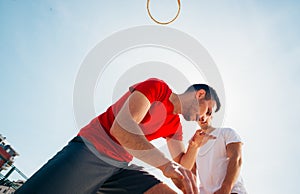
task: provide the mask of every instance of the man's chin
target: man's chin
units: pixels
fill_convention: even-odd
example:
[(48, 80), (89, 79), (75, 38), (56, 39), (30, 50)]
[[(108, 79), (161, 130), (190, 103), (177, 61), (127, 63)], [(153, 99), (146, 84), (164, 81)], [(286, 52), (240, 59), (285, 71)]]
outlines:
[(202, 130), (206, 130), (210, 127), (207, 125), (200, 125), (200, 126)]

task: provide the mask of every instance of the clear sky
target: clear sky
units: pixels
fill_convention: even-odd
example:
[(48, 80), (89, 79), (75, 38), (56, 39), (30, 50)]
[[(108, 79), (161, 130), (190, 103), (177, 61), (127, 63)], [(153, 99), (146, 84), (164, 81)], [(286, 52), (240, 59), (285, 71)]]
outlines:
[[(225, 89), (226, 103), (226, 114), (224, 126), (229, 126), (237, 130), (244, 141), (243, 152), (244, 159), (242, 173), (248, 193), (263, 194), (295, 193), (299, 191), (298, 184), (300, 177), (300, 155), (298, 141), (300, 134), (298, 127), (300, 104), (299, 76), (300, 72), (300, 1), (281, 1), (258, 0), (232, 1), (212, 0), (208, 1), (190, 0), (181, 2), (182, 8), (178, 19), (168, 26), (184, 32), (198, 40), (207, 50), (215, 62), (222, 77)], [(16, 159), (15, 165), (29, 177), (67, 143), (78, 131), (74, 115), (73, 98), (74, 83), (82, 62), (88, 53), (100, 42), (114, 33), (134, 26), (157, 25), (148, 16), (146, 10), (146, 0), (123, 0), (107, 1), (101, 0), (75, 1), (48, 0), (42, 1), (0, 0), (0, 131), (20, 154)], [(153, 14), (164, 20), (173, 16), (176, 11), (176, 0), (155, 1), (153, 0)], [(114, 82), (119, 78), (112, 72), (117, 71), (117, 64), (121, 64), (120, 58), (102, 78), (107, 82)], [(152, 60), (156, 51), (143, 53), (143, 61)], [(95, 101), (95, 108), (100, 114), (108, 106)], [(135, 57), (129, 53), (121, 58), (127, 64)], [(166, 62), (161, 56), (156, 59)], [(96, 92), (95, 96), (101, 98), (100, 94)]]

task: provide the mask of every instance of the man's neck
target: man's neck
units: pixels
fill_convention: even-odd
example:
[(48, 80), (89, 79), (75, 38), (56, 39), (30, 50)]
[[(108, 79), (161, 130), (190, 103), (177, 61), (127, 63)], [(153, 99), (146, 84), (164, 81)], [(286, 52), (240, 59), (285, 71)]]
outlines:
[(174, 114), (181, 114), (181, 103), (178, 95), (174, 93), (171, 93), (170, 97), (169, 98), (170, 102), (172, 103), (174, 108), (173, 113)]

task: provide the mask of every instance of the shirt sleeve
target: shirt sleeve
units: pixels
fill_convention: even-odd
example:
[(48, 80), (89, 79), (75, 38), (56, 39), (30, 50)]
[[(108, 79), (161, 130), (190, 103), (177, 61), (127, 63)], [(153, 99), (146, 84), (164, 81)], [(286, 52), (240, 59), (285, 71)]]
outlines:
[(172, 134), (166, 137), (181, 141), (183, 140), (183, 137), (182, 126), (180, 122), (179, 124), (176, 131)]
[(230, 143), (234, 143), (241, 142), (242, 144), (242, 141), (240, 137), (236, 132), (236, 131), (230, 128), (226, 128), (225, 133), (224, 131), (225, 142), (227, 146)]
[(130, 92), (134, 92), (136, 90), (140, 92), (145, 95), (148, 100), (152, 103), (155, 101), (163, 101), (171, 92), (171, 91), (167, 84), (163, 81), (158, 79), (152, 78), (145, 81), (144, 81), (132, 86), (129, 88)]

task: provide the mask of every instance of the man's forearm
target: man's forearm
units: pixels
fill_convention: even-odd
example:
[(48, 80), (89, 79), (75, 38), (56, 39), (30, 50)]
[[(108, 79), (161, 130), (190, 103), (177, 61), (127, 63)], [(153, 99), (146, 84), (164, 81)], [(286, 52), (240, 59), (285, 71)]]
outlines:
[(231, 191), (238, 177), (240, 172), (241, 166), (242, 161), (240, 157), (232, 157), (229, 159), (229, 163), (228, 163), (226, 175), (222, 184), (222, 187), (226, 187), (230, 188), (230, 192)]
[(189, 142), (189, 145), (187, 150), (185, 154), (182, 155), (180, 162), (180, 164), (190, 170), (192, 169), (194, 164), (200, 147), (208, 141), (216, 138), (215, 136), (208, 134), (201, 130), (197, 130), (194, 135)]
[(124, 144), (123, 145), (127, 151), (135, 157), (163, 171), (165, 167), (166, 164), (170, 162), (170, 158), (169, 160), (163, 153), (150, 143), (147, 139), (142, 137), (138, 135), (134, 135), (134, 142), (132, 143), (129, 142)]
[(198, 152), (200, 147), (195, 143), (194, 142), (190, 142), (186, 152), (187, 153), (183, 154), (180, 160), (180, 164), (186, 168), (190, 170), (193, 168)]
[[(161, 152), (148, 141), (144, 135), (141, 135), (141, 132), (137, 132), (133, 133), (133, 128), (139, 127), (136, 125), (131, 125), (131, 131), (123, 129), (118, 123), (114, 123), (112, 129), (111, 128), (111, 133), (126, 150), (135, 157), (149, 164), (162, 170), (164, 164), (165, 164), (171, 161)], [(134, 129), (137, 131), (140, 129)]]

